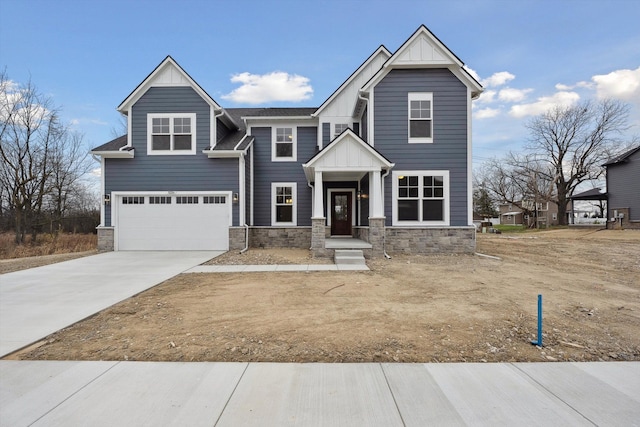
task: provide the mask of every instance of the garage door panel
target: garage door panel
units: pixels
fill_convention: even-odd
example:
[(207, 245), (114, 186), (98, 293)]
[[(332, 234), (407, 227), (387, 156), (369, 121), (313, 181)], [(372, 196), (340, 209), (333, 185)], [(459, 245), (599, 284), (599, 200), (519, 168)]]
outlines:
[(150, 204), (148, 195), (143, 204), (124, 204), (119, 198), (117, 229), (119, 250), (228, 250), (229, 201), (228, 197), (224, 198), (226, 203), (219, 203), (203, 204), (203, 196), (197, 196), (199, 203), (195, 204), (177, 204), (174, 196), (169, 204)]

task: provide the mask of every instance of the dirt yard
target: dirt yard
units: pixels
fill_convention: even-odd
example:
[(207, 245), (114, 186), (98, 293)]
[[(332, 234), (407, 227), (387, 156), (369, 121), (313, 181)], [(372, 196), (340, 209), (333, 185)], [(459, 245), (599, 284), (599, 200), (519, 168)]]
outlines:
[[(369, 262), (370, 272), (183, 274), (51, 336), (30, 351), (11, 357), (27, 359), (198, 361), (349, 362), (452, 362), (640, 360), (640, 232), (560, 230), (543, 232), (478, 236), (477, 251), (500, 259), (477, 256), (401, 256)], [(251, 250), (244, 255), (228, 254), (216, 261), (228, 263), (309, 262), (307, 251), (289, 250), (269, 251)], [(529, 343), (536, 338), (537, 294), (544, 295), (544, 348)]]

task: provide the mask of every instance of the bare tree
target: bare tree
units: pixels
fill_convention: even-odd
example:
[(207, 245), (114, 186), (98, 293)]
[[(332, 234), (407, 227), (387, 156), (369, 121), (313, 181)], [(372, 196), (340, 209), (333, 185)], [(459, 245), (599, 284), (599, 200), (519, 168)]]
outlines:
[(526, 125), (530, 132), (530, 139), (526, 147), (528, 155), (524, 162), (520, 162), (518, 166), (523, 172), (537, 174), (539, 178), (553, 185), (549, 200), (557, 204), (559, 224), (566, 224), (566, 209), (569, 198), (579, 184), (586, 181), (598, 179), (603, 173), (602, 165), (617, 149), (620, 143), (619, 137), (627, 128), (629, 106), (618, 100), (607, 99), (596, 103), (588, 101), (575, 106), (564, 107), (558, 106), (533, 119)]
[(60, 121), (57, 112), (50, 99), (40, 94), (34, 85), (30, 82), (25, 85), (19, 85), (9, 80), (5, 72), (0, 72), (0, 157), (2, 164), (0, 168), (0, 181), (3, 210), (12, 214), (16, 243), (23, 243), (27, 234), (31, 234), (33, 242), (43, 221), (43, 208), (51, 208), (60, 218), (66, 208), (68, 197), (81, 177), (88, 169), (86, 149), (82, 145), (82, 136), (71, 133)]
[(532, 218), (529, 225), (538, 226), (538, 206), (552, 199), (553, 185), (547, 178), (548, 174), (548, 167), (542, 162), (536, 160), (529, 155), (521, 155), (510, 153), (502, 159), (494, 158), (485, 163), (484, 167), (479, 171), (477, 179), (482, 181), (483, 188), (490, 194), (491, 198), (499, 202), (514, 205), (528, 218)]
[(36, 232), (35, 223), (40, 214), (47, 189), (49, 175), (50, 147), (59, 130), (59, 126), (56, 112), (51, 108), (50, 101), (42, 96), (30, 82), (23, 87), (14, 88), (3, 73), (0, 83), (2, 105), (0, 109), (2, 113), (0, 132), (0, 157), (4, 163), (2, 182), (9, 194), (9, 205), (14, 211), (15, 243), (23, 243), (28, 232), (35, 236)]
[(61, 226), (61, 221), (70, 208), (74, 208), (80, 194), (84, 192), (84, 186), (81, 180), (84, 175), (90, 171), (91, 165), (88, 159), (88, 151), (85, 147), (82, 134), (63, 129), (51, 151), (50, 193), (49, 197), (50, 203), (51, 221), (57, 225), (52, 231), (57, 232)]

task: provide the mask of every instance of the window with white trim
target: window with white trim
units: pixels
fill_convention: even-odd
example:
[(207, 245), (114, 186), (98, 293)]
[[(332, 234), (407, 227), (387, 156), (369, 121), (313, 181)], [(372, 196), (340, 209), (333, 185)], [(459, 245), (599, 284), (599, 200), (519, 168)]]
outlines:
[(433, 143), (433, 94), (425, 92), (408, 93), (408, 137), (409, 143)]
[(150, 155), (173, 155), (196, 154), (196, 114), (174, 113), (176, 114), (155, 113), (147, 114), (147, 130), (148, 138), (147, 153)]
[(272, 133), (272, 161), (297, 161), (297, 128), (294, 126), (284, 126), (282, 127), (274, 127)]
[(449, 171), (398, 171), (393, 173), (393, 225), (448, 225), (449, 221)]
[(296, 203), (297, 195), (297, 188), (296, 183), (272, 183), (272, 226), (287, 225), (296, 225), (297, 223)]
[(336, 137), (349, 128), (349, 124), (345, 123), (341, 123), (339, 124), (335, 124), (334, 127), (334, 137)]

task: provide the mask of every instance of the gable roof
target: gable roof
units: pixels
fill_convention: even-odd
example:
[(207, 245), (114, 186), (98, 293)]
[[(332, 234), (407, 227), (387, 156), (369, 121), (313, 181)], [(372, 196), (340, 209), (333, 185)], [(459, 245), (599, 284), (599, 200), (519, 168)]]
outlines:
[(372, 170), (390, 169), (395, 165), (383, 155), (348, 128), (304, 164), (302, 165), (309, 183), (315, 180), (314, 172), (316, 168), (322, 168), (323, 172), (341, 171), (346, 172), (361, 172)]
[(230, 126), (238, 128), (238, 124), (233, 119), (194, 79), (169, 55), (120, 103), (116, 110), (126, 115), (131, 107), (150, 87), (165, 86), (183, 86), (190, 87), (207, 102), (210, 106), (216, 110), (225, 112), (221, 118)]
[(333, 92), (328, 99), (324, 101), (322, 105), (313, 113), (313, 117), (319, 115), (333, 100), (337, 98), (348, 85), (373, 61), (380, 56), (384, 56), (388, 59), (392, 54), (383, 44), (377, 49)]
[(640, 145), (637, 146), (609, 160), (607, 163), (603, 164), (603, 166), (611, 166), (620, 163), (624, 162), (632, 155), (636, 152), (640, 150)]
[(387, 75), (392, 69), (403, 68), (446, 67), (468, 87), (472, 90), (472, 97), (476, 98), (483, 90), (482, 85), (464, 69), (464, 63), (425, 26), (421, 25), (384, 64), (380, 70), (363, 86), (362, 91), (367, 92)]

